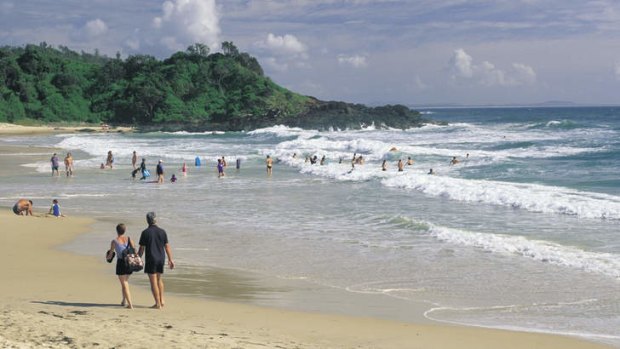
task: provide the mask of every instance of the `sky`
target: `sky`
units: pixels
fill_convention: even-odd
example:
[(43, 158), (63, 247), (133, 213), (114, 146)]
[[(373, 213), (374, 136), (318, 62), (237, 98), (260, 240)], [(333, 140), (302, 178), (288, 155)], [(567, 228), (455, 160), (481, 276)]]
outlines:
[(112, 57), (119, 51), (123, 57), (135, 54), (149, 54), (162, 59), (197, 42), (208, 44), (212, 52), (218, 51), (222, 41), (232, 41), (239, 49), (256, 57), (270, 78), (293, 91), (325, 100), (338, 100), (372, 105), (390, 103), (413, 105), (443, 105), (532, 104), (550, 101), (567, 101), (582, 104), (620, 104), (620, 0), (232, 0), (0, 0), (0, 45), (16, 46), (44, 42), (54, 46), (62, 45), (77, 51), (98, 52)]

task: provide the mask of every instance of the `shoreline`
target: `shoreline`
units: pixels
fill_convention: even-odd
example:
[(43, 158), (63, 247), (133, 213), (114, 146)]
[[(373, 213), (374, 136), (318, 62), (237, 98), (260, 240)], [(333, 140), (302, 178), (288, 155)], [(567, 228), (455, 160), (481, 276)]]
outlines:
[[(244, 304), (208, 300), (200, 297), (180, 296), (167, 293), (168, 306), (157, 319), (153, 319), (153, 310), (147, 309), (153, 300), (147, 287), (136, 287), (136, 278), (145, 283), (146, 276), (139, 272), (130, 279), (132, 296), (137, 307), (133, 312), (126, 311), (116, 304), (120, 301), (120, 291), (111, 267), (100, 258), (80, 255), (61, 248), (90, 230), (96, 220), (72, 216), (60, 219), (40, 217), (19, 217), (12, 214), (7, 206), (0, 219), (8, 224), (0, 235), (0, 242), (12, 247), (9, 253), (0, 255), (0, 260), (10, 271), (8, 280), (0, 288), (5, 296), (0, 303), (0, 316), (5, 324), (0, 345), (12, 345), (7, 340), (22, 344), (24, 339), (34, 346), (53, 344), (59, 347), (90, 346), (96, 345), (119, 346), (126, 341), (110, 342), (115, 333), (123, 333), (131, 322), (130, 330), (144, 334), (137, 339), (138, 347), (148, 346), (152, 338), (145, 335), (155, 329), (161, 330), (167, 347), (184, 347), (208, 344), (216, 348), (253, 347), (317, 348), (409, 348), (413, 345), (428, 348), (559, 348), (603, 348), (608, 347), (578, 338), (549, 334), (449, 325), (443, 323), (423, 324), (385, 320), (360, 316), (345, 316), (311, 312), (302, 312)], [(170, 276), (176, 271), (166, 271), (167, 290), (173, 289)], [(72, 273), (57, 273), (71, 266)], [(103, 329), (98, 329), (102, 323), (106, 324)]]
[[(16, 216), (5, 207), (0, 214), (0, 219), (6, 223), (6, 230), (0, 237), (0, 242), (13, 248), (0, 256), (0, 262), (7, 267), (8, 280), (0, 286), (3, 296), (0, 302), (0, 317), (3, 321), (0, 344), (13, 343), (61, 347), (99, 346), (119, 346), (125, 343), (124, 337), (114, 336), (114, 333), (132, 333), (133, 343), (140, 347), (145, 347), (152, 343), (151, 331), (158, 330), (162, 346), (181, 348), (207, 344), (216, 348), (256, 348), (260, 347), (309, 348), (409, 348), (414, 345), (426, 348), (608, 348), (607, 346), (571, 337), (439, 324), (414, 324), (369, 318), (299, 312), (166, 294), (166, 308), (162, 311), (149, 309), (152, 299), (149, 290), (136, 286), (132, 279), (147, 277), (140, 272), (130, 278), (132, 296), (136, 308), (132, 311), (119, 307), (120, 289), (110, 266), (98, 258), (78, 255), (58, 248), (87, 231), (95, 221), (89, 218), (77, 217), (53, 218)], [(61, 273), (68, 267), (71, 273)], [(175, 273), (166, 269), (166, 274)]]

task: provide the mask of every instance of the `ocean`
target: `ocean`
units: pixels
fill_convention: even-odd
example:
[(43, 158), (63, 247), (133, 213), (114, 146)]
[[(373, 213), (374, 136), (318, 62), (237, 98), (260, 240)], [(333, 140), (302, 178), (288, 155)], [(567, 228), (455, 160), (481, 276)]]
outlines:
[[(207, 284), (214, 282), (213, 267), (278, 280), (310, 291), (317, 286), (352, 295), (363, 294), (370, 303), (356, 309), (355, 315), (379, 316), (404, 321), (418, 317), (449, 323), (573, 335), (620, 346), (620, 107), (568, 107), (564, 108), (465, 108), (421, 110), (427, 117), (449, 123), (405, 130), (380, 129), (371, 125), (359, 130), (316, 131), (278, 126), (248, 132), (67, 134), (1, 137), (0, 144), (56, 147), (62, 157), (70, 150), (76, 159), (75, 177), (50, 177), (49, 153), (41, 152), (28, 164), (0, 177), (0, 204), (11, 207), (18, 197), (32, 198), (36, 209), (46, 209), (56, 197), (66, 215), (87, 215), (101, 220), (70, 249), (102, 257), (117, 222), (128, 222), (130, 236), (137, 238), (144, 227), (144, 214), (154, 209), (168, 232), (179, 269), (166, 277), (180, 293), (216, 298)], [(131, 156), (134, 149), (153, 173), (157, 161), (162, 158), (167, 179), (174, 173), (180, 181), (160, 185), (131, 179)], [(372, 299), (388, 299), (406, 310), (409, 303), (421, 302), (427, 305), (424, 314), (410, 314), (405, 311), (373, 312)], [(271, 291), (259, 300), (239, 291), (238, 300), (303, 309), (303, 304), (280, 304)], [(217, 178), (216, 159), (224, 155), (228, 163), (225, 178)], [(115, 155), (115, 169), (99, 170), (109, 150)], [(276, 160), (272, 176), (266, 174), (265, 158), (268, 154)], [(397, 172), (397, 160), (410, 158), (415, 162)], [(306, 162), (306, 156), (326, 157), (323, 165)], [(351, 166), (353, 154), (364, 156), (365, 164)], [(348, 313), (335, 302), (330, 302), (328, 311)], [(186, 161), (189, 175), (183, 177), (180, 169)], [(194, 157), (201, 157), (202, 167), (194, 167)], [(381, 171), (382, 160), (387, 160), (387, 171)], [(454, 165), (449, 162), (455, 156), (460, 162)]]

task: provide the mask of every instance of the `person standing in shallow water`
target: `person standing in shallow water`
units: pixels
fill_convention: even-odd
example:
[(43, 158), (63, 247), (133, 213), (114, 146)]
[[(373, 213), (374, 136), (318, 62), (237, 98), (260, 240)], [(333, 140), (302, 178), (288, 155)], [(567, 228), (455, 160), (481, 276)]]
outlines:
[(270, 175), (272, 174), (273, 160), (270, 156), (271, 155), (267, 155), (266, 158), (266, 160), (267, 174)]
[(158, 183), (164, 183), (164, 174), (163, 161), (161, 160), (160, 159), (156, 168), (156, 172), (158, 177), (157, 182)]
[(108, 152), (106, 162), (106, 167), (110, 167), (112, 170), (113, 166), (114, 158), (111, 150), (109, 151)]
[(137, 160), (137, 155), (136, 151), (133, 151), (132, 158), (132, 167), (135, 171), (136, 168)]
[(225, 176), (224, 169), (224, 164), (222, 160), (223, 159), (218, 159), (217, 168), (218, 174), (218, 178), (224, 177)]
[(140, 256), (145, 255), (145, 263), (144, 272), (148, 275), (152, 293), (155, 303), (151, 308), (160, 309), (164, 307), (164, 284), (163, 279), (164, 267), (167, 254), (168, 260), (168, 265), (170, 269), (174, 269), (175, 264), (172, 258), (171, 250), (166, 231), (157, 226), (156, 216), (155, 212), (147, 212), (146, 219), (149, 226), (141, 234), (139, 244), (140, 245), (138, 253)]
[(132, 273), (131, 269), (126, 264), (122, 257), (122, 253), (129, 245), (135, 249), (133, 242), (129, 237), (124, 235), (127, 227), (121, 223), (116, 226), (117, 237), (111, 241), (110, 248), (107, 253), (106, 257), (110, 262), (114, 257), (114, 252), (116, 255), (116, 274), (121, 285), (122, 297), (121, 306), (124, 306), (129, 309), (133, 309), (128, 281), (129, 277)]
[(66, 172), (66, 176), (69, 177), (73, 175), (73, 158), (71, 153), (67, 153), (67, 154), (64, 160), (65, 168)]
[(53, 153), (53, 155), (50, 160), (51, 164), (52, 172), (52, 176), (57, 175), (55, 176), (59, 176), (59, 169), (58, 171), (59, 165), (59, 159), (56, 153)]
[(399, 159), (397, 166), (398, 166), (398, 171), (401, 172), (402, 172), (404, 167), (404, 163), (403, 163), (402, 159)]

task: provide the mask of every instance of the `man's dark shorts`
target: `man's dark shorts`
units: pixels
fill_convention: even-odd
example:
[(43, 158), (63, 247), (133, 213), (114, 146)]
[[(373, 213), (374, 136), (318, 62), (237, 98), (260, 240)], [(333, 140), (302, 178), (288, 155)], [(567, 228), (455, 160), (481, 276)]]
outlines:
[(21, 213), (21, 212), (18, 207), (18, 204), (15, 204), (12, 209), (13, 211), (16, 215), (20, 215)]
[(153, 274), (158, 273), (163, 274), (164, 272), (164, 262), (159, 262), (151, 263), (147, 262), (146, 264), (145, 262), (144, 272), (148, 274)]

